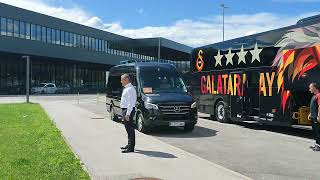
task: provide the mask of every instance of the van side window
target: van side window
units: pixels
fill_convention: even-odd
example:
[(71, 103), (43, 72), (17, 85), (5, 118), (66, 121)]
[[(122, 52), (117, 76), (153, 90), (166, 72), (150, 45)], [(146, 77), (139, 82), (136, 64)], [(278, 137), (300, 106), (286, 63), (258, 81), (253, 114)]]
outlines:
[(107, 92), (114, 96), (121, 96), (122, 91), (122, 87), (120, 79), (121, 77), (120, 75), (114, 76), (116, 75), (112, 75), (110, 76), (109, 76), (107, 88)]

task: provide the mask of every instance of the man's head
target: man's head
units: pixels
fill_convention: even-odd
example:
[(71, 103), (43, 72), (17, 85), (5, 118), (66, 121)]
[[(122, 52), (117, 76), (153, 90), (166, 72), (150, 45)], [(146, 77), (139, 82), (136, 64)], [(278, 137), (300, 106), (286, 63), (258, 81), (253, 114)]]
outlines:
[(130, 83), (130, 78), (128, 74), (123, 74), (121, 77), (121, 82), (123, 87)]
[(314, 82), (310, 84), (309, 87), (309, 91), (314, 94), (320, 93), (319, 92), (320, 88), (318, 84)]

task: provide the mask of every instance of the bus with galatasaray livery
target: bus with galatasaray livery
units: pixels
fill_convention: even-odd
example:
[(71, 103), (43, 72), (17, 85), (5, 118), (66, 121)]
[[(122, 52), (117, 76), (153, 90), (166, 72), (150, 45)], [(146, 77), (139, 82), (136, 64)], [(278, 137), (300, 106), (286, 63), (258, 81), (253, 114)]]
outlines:
[(209, 114), (219, 122), (242, 121), (252, 120), (264, 124), (280, 126), (305, 125), (311, 124), (308, 119), (309, 109), (309, 105), (312, 95), (308, 90), (309, 83), (314, 82), (320, 82), (320, 15), (299, 20), (295, 25), (238, 38), (204, 46), (193, 49), (190, 64), (191, 84), (191, 92), (197, 103), (198, 111)]

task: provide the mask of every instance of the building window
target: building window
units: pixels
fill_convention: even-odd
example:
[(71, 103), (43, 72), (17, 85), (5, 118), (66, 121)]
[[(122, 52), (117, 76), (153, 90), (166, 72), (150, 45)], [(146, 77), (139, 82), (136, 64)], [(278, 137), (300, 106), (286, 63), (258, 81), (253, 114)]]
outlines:
[(98, 51), (102, 51), (102, 40), (98, 39)]
[(84, 36), (81, 36), (81, 48), (84, 48)]
[(76, 47), (79, 48), (80, 48), (81, 36), (79, 35), (77, 35), (76, 40)]
[(88, 49), (91, 50), (92, 48), (92, 41), (91, 37), (88, 37)]
[(52, 42), (51, 29), (49, 28), (47, 28), (47, 42), (50, 43)]
[(76, 46), (77, 42), (76, 39), (77, 41), (77, 34), (74, 34), (73, 39), (74, 37), (73, 42), (73, 47), (78, 47)]
[(60, 45), (61, 41), (61, 39), (60, 36), (61, 38), (60, 34), (60, 30), (56, 30), (56, 44)]
[(105, 41), (102, 40), (101, 43), (101, 47), (102, 47), (101, 51), (104, 52), (105, 52)]
[(65, 32), (63, 31), (61, 31), (61, 45), (65, 45), (65, 40), (64, 36)]
[(95, 41), (96, 46), (95, 44), (96, 47), (95, 48), (96, 51), (99, 51), (99, 40), (97, 38)]
[(92, 42), (91, 40), (92, 44), (92, 50), (95, 50), (96, 49), (95, 38), (92, 38)]
[(71, 47), (73, 43), (72, 41), (74, 40), (72, 40), (73, 36), (72, 33), (69, 32), (67, 36), (68, 37), (68, 41), (69, 47)]
[(88, 49), (89, 45), (88, 40), (89, 42), (89, 39), (86, 35), (85, 40), (85, 48)]
[(74, 47), (73, 42), (74, 41), (73, 37), (74, 37), (73, 33), (69, 33), (70, 39), (70, 46)]
[(36, 36), (37, 38), (36, 39), (37, 41), (41, 41), (41, 26), (37, 25), (37, 31)]
[(102, 44), (102, 40), (99, 40), (99, 51), (103, 51)]
[(32, 24), (31, 25), (31, 40), (36, 40), (36, 36), (37, 30), (36, 25)]
[(51, 29), (51, 35), (52, 43), (55, 44), (56, 44), (56, 30), (55, 29)]
[(26, 37), (26, 33), (25, 22), (20, 21), (20, 38), (21, 38), (25, 39)]
[(46, 42), (46, 27), (42, 27), (42, 37), (41, 35), (42, 39), (41, 37), (42, 42)]
[(107, 41), (104, 41), (104, 44), (105, 52), (108, 52), (108, 46)]
[(67, 32), (64, 33), (65, 46), (69, 46), (69, 33)]
[(30, 37), (31, 34), (30, 29), (30, 23), (26, 23), (25, 26), (26, 24), (25, 28), (26, 26), (26, 39), (30, 39), (31, 35)]
[(2, 18), (1, 16), (1, 35), (6, 35), (7, 33), (6, 34), (7, 30), (7, 22), (6, 18)]
[(11, 19), (7, 19), (7, 36), (13, 36), (13, 20)]
[(19, 21), (15, 20), (14, 21), (14, 37), (19, 37)]

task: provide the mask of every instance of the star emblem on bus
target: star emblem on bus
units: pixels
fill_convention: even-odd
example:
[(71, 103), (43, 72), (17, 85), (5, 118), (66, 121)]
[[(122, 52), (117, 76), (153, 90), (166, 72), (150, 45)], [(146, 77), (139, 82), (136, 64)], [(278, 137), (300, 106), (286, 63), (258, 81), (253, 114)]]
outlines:
[(250, 52), (252, 55), (252, 59), (251, 63), (253, 63), (255, 61), (261, 62), (260, 59), (260, 54), (263, 49), (262, 48), (260, 49), (259, 50), (258, 45), (256, 42), (254, 49), (252, 50), (250, 50)]
[(221, 60), (223, 56), (223, 54), (222, 56), (219, 49), (218, 52), (216, 56), (214, 56), (215, 60), (216, 60), (215, 65), (216, 68), (217, 66), (218, 65), (222, 66)]

